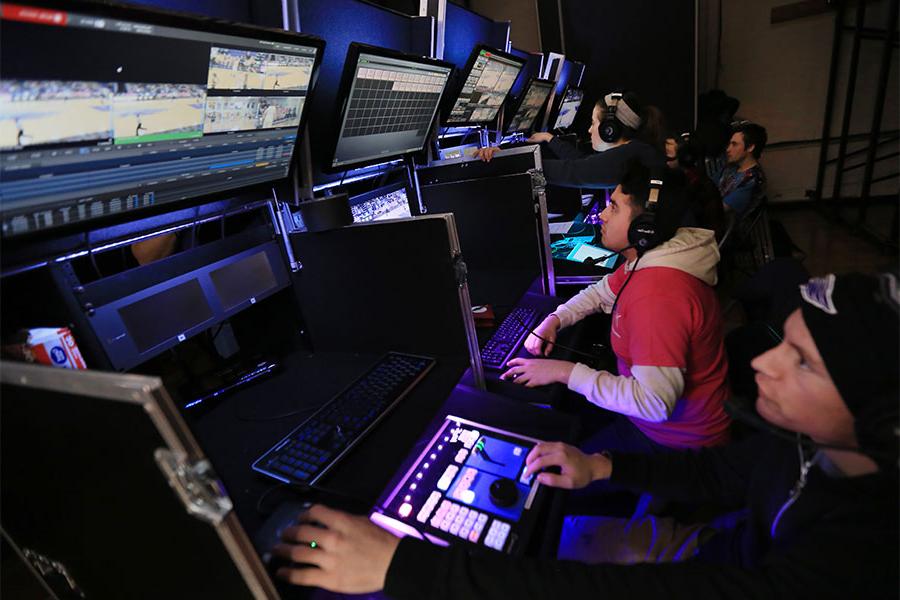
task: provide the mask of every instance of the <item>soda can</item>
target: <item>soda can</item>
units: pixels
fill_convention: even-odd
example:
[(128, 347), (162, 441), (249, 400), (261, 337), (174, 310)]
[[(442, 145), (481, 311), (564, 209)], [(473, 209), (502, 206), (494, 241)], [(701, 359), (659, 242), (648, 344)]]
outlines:
[(86, 369), (86, 365), (71, 331), (67, 326), (59, 328), (35, 328), (27, 330), (27, 341), (23, 349), (24, 359), (51, 366), (74, 369)]

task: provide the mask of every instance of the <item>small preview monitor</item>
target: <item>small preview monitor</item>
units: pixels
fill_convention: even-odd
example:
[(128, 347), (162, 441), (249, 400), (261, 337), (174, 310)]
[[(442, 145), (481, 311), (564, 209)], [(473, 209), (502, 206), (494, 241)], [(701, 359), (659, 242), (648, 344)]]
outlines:
[(445, 91), (453, 68), (450, 63), (352, 42), (349, 48), (339, 95), (343, 106), (339, 116), (338, 134), (330, 170), (337, 171), (385, 161), (424, 149), (427, 136)]
[(534, 130), (537, 117), (544, 106), (553, 88), (553, 81), (532, 78), (519, 100), (515, 111), (506, 129), (506, 133), (529, 132)]
[(448, 116), (445, 120), (445, 124), (454, 126), (487, 124), (493, 122), (527, 60), (481, 45), (474, 49), (464, 74), (465, 78)]
[(400, 182), (365, 193), (350, 198), (350, 206), (354, 223), (358, 223), (394, 219), (409, 218), (411, 214), (405, 183)]
[(575, 87), (568, 87), (565, 92), (559, 107), (558, 113), (553, 128), (555, 130), (567, 130), (572, 127), (576, 114), (579, 109), (583, 99), (583, 91)]
[(3, 5), (0, 52), (0, 221), (4, 238), (106, 218), (125, 217), (132, 212), (179, 201), (216, 197), (286, 178), (325, 44), (320, 38), (116, 5), (32, 0), (26, 5)]

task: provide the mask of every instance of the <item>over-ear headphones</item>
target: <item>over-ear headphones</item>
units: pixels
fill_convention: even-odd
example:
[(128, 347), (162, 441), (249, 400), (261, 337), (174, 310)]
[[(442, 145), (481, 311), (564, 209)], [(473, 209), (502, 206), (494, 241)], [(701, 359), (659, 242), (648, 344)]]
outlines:
[(642, 126), (642, 118), (628, 104), (624, 99), (622, 93), (615, 92), (609, 94), (604, 98), (606, 109), (598, 131), (601, 140), (608, 143), (613, 143), (620, 139), (624, 132), (623, 128), (628, 127), (636, 131)]
[(599, 126), (599, 136), (604, 142), (613, 143), (622, 137), (622, 125), (616, 117), (616, 112), (618, 105), (622, 98), (622, 93), (610, 93), (605, 98), (606, 108), (603, 119)]
[(657, 217), (657, 210), (659, 199), (659, 194), (663, 185), (662, 175), (651, 171), (648, 198), (644, 206), (644, 211), (631, 222), (628, 231), (628, 240), (630, 245), (636, 249), (638, 257), (660, 244)]

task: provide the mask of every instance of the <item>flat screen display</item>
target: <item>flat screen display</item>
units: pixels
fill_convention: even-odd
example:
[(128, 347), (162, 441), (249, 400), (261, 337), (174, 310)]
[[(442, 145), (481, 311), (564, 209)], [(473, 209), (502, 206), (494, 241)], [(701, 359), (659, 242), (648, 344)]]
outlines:
[(507, 133), (524, 132), (532, 131), (535, 127), (535, 122), (541, 110), (544, 106), (553, 88), (553, 82), (549, 81), (535, 79), (530, 82), (522, 98), (514, 115), (506, 129)]
[(480, 124), (492, 122), (496, 117), (526, 60), (485, 48), (476, 48), (462, 87), (446, 120), (447, 125)]
[(37, 2), (27, 5), (3, 3), (0, 42), (0, 224), (4, 238), (125, 213), (157, 205), (216, 194), (286, 178), (324, 43), (311, 37), (102, 4)]
[(415, 57), (363, 51), (355, 52), (352, 45), (348, 55), (348, 68), (352, 70), (352, 80), (348, 91), (331, 168), (341, 169), (389, 159), (422, 150), (452, 71), (452, 65)]

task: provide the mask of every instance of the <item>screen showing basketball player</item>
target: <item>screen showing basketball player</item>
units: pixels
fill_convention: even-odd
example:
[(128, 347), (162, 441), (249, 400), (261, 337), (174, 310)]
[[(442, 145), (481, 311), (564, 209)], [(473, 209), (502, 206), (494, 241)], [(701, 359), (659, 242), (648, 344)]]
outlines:
[(544, 80), (533, 79), (529, 84), (519, 104), (517, 109), (506, 130), (507, 133), (528, 132), (534, 130), (535, 122), (549, 95), (553, 87), (553, 82)]
[(84, 4), (71, 12), (35, 1), (28, 6), (4, 5), (0, 49), (0, 217), (3, 238), (115, 215), (160, 204), (195, 198), (284, 178), (288, 174), (305, 103), (323, 47), (322, 41), (295, 34), (270, 32), (132, 8)]
[(568, 88), (566, 91), (560, 106), (557, 118), (553, 127), (554, 130), (560, 130), (569, 129), (572, 125), (583, 98), (583, 91), (578, 88)]
[(462, 87), (446, 120), (447, 125), (484, 124), (492, 122), (496, 117), (526, 60), (485, 48), (476, 48), (470, 61), (470, 66)]

